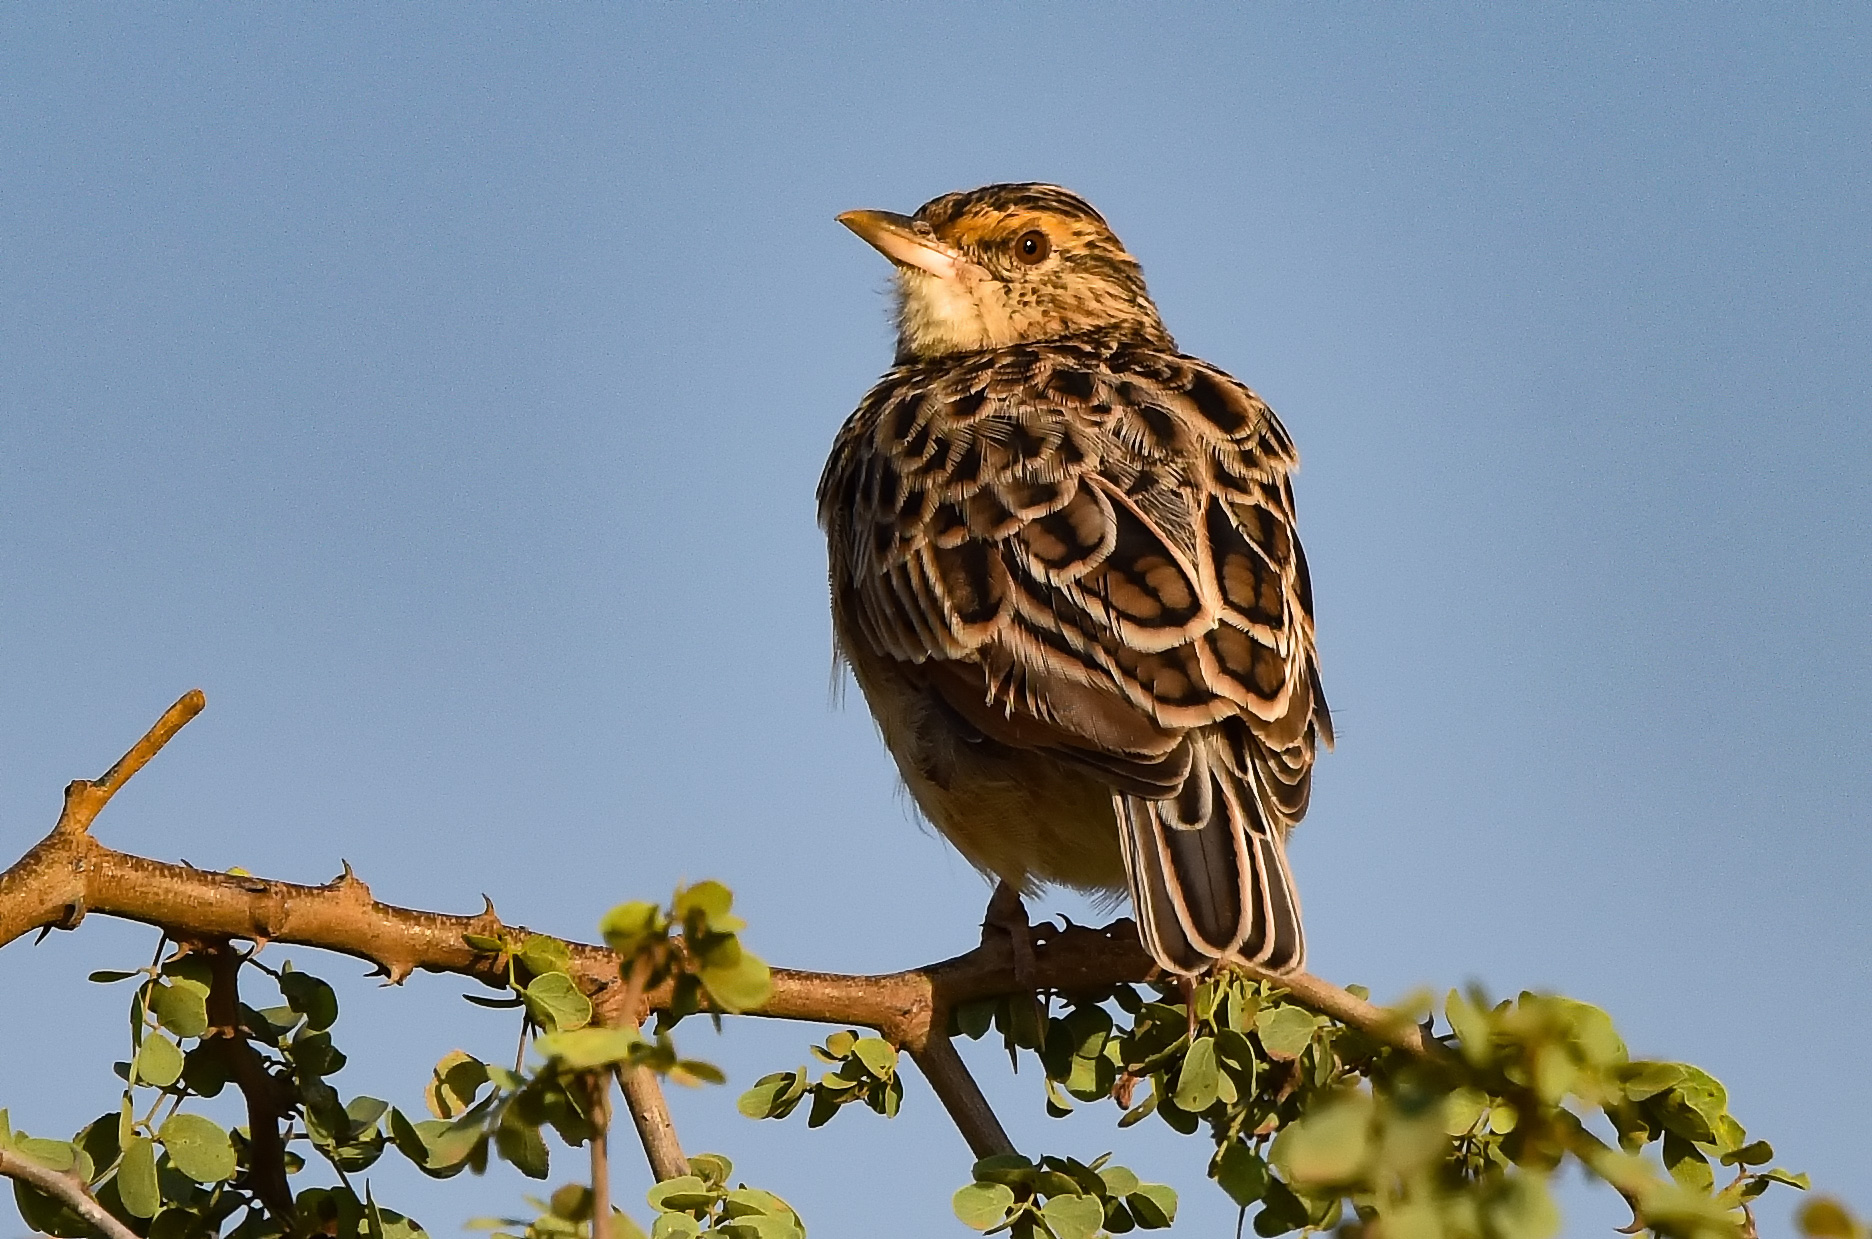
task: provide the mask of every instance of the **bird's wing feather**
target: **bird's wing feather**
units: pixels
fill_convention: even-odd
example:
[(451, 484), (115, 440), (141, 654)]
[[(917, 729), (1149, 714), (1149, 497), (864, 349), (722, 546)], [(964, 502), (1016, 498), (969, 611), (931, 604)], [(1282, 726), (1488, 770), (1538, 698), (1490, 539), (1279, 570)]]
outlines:
[[(946, 663), (931, 681), (965, 717), (1017, 746), (1070, 750), (1076, 761), (1113, 760), (1118, 783), (1138, 760), (1162, 760), (1190, 728), (1238, 718), (1241, 758), (1286, 789), (1305, 784), (1315, 726), (1327, 727), (1315, 664), (1310, 589), (1294, 525), (1288, 474), (1297, 462), (1290, 440), (1266, 404), (1224, 373), (1193, 359), (1154, 351), (1053, 345), (1000, 350), (963, 364), (899, 367), (870, 393), (839, 438), (820, 489), (821, 518), (831, 536), (833, 582), (869, 651), (905, 664)], [(1298, 803), (1291, 793), (1275, 798), (1282, 826)]]

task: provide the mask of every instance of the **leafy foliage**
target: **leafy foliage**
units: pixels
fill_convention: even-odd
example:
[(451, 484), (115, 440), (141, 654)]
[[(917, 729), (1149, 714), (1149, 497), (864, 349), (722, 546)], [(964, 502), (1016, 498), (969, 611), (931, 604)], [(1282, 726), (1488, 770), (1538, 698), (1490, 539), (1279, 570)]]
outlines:
[[(1500, 1005), (1452, 992), (1444, 1008), (1452, 1032), (1434, 1041), (1442, 1052), (1421, 1058), (1306, 1009), (1274, 985), (1227, 972), (1189, 988), (1129, 986), (1070, 998), (1062, 1016), (1035, 1018), (1031, 1002), (1010, 998), (972, 1004), (953, 1013), (954, 1031), (978, 1037), (997, 1027), (1010, 1051), (1033, 1050), (1044, 1066), (1047, 1111), (1060, 1117), (1080, 1102), (1114, 1099), (1123, 1107), (1120, 1128), (1154, 1116), (1185, 1136), (1206, 1129), (1214, 1147), (1208, 1174), (1243, 1209), (1255, 1208), (1254, 1231), (1263, 1236), (1334, 1227), (1392, 1235), (1545, 1239), (1560, 1223), (1545, 1181), (1568, 1158), (1623, 1192), (1641, 1223), (1659, 1236), (1717, 1239), (1753, 1233), (1747, 1206), (1773, 1182), (1806, 1187), (1806, 1177), (1763, 1167), (1774, 1155), (1766, 1141), (1750, 1141), (1716, 1080), (1689, 1064), (1632, 1061), (1604, 1012), (1573, 1000), (1527, 993)], [(1593, 1116), (1619, 1147), (1598, 1138), (1581, 1115)], [(1717, 1187), (1713, 1164), (1734, 1168), (1734, 1179)], [(997, 1225), (1011, 1222), (1020, 1203), (1012, 1201)], [(1400, 1029), (1421, 1012), (1397, 1012)]]
[(1037, 1163), (1017, 1155), (983, 1158), (973, 1165), (974, 1181), (958, 1190), (951, 1203), (958, 1218), (973, 1229), (987, 1231), (1007, 1230), (1014, 1239), (1033, 1239), (1046, 1234), (1058, 1239), (1092, 1239), (1097, 1235), (1166, 1228), (1175, 1220), (1177, 1195), (1168, 1185), (1142, 1183), (1129, 1169), (1109, 1164), (1109, 1153), (1086, 1165), (1071, 1158), (1043, 1157)]
[[(1805, 1188), (1806, 1177), (1770, 1166), (1774, 1150), (1742, 1129), (1719, 1082), (1690, 1064), (1633, 1060), (1603, 1011), (1562, 997), (1526, 993), (1496, 1004), (1475, 992), (1447, 996), (1440, 1036), (1424, 1005), (1390, 1014), (1399, 1032), (1417, 1024), (1433, 1052), (1407, 1053), (1381, 1028), (1367, 1032), (1309, 1011), (1278, 986), (1226, 971), (1196, 984), (1159, 984), (1064, 995), (1057, 1011), (1025, 994), (970, 1003), (951, 1011), (949, 1033), (979, 1038), (997, 1030), (1016, 1067), (1023, 1052), (1038, 1058), (1049, 1115), (1112, 1100), (1120, 1130), (1154, 1117), (1183, 1135), (1209, 1137), (1208, 1174), (1265, 1236), (1334, 1228), (1349, 1239), (1547, 1239), (1560, 1224), (1545, 1183), (1569, 1160), (1621, 1191), (1641, 1227), (1667, 1239), (1753, 1239), (1752, 1201), (1776, 1182)], [(340, 1239), (422, 1239), (423, 1228), (352, 1182), (391, 1148), (437, 1180), (504, 1162), (537, 1181), (552, 1174), (551, 1143), (576, 1148), (593, 1140), (592, 1098), (611, 1075), (644, 1069), (681, 1084), (723, 1083), (719, 1069), (679, 1054), (671, 1034), (687, 1014), (747, 1011), (768, 997), (771, 973), (743, 944), (728, 889), (706, 881), (677, 891), (669, 904), (623, 903), (600, 926), (618, 958), (626, 1010), (654, 986), (673, 993), (651, 1030), (601, 1025), (564, 941), (512, 929), (466, 938), (506, 993), (469, 1001), (520, 1013), (520, 1048), (513, 1070), (455, 1049), (435, 1064), (416, 1111), (367, 1096), (344, 1097), (332, 1082), (347, 1063), (333, 1039), (339, 1003), (330, 985), (285, 961), (276, 969), (223, 943), (160, 949), (147, 968), (93, 973), (97, 983), (133, 982), (121, 1104), (62, 1142), (14, 1131), (0, 1110), (0, 1148), (71, 1176), (142, 1239), (269, 1239), (318, 1234)], [(1084, 1239), (1171, 1227), (1179, 1200), (1169, 1185), (1143, 1183), (1107, 1155), (1088, 1163), (1062, 1156), (982, 1158), (952, 1204), (966, 1227), (1021, 1239)], [(690, 1173), (649, 1189), (650, 1230), (614, 1209), (605, 1226), (614, 1239), (804, 1239), (805, 1225), (784, 1199), (733, 1180), (727, 1157), (693, 1156)], [(892, 1118), (904, 1099), (898, 1048), (883, 1038), (847, 1028), (811, 1050), (827, 1068), (815, 1080), (804, 1066), (762, 1077), (738, 1099), (748, 1117), (782, 1119), (809, 1102), (808, 1127), (819, 1127), (853, 1102)], [(497, 1239), (593, 1239), (593, 1190), (573, 1182), (532, 1204), (533, 1217), (482, 1219)], [(15, 1195), (28, 1226), (62, 1239), (93, 1233), (65, 1204), (16, 1179)], [(1800, 1211), (1801, 1232), (1816, 1239), (1869, 1239), (1863, 1223), (1824, 1197)], [(194, 1106), (233, 1087), (265, 1130), (227, 1129)], [(280, 1003), (257, 1009), (239, 1001), (239, 977), (258, 975), (279, 992)], [(321, 1165), (331, 1181), (296, 1186)]]
[[(468, 945), (491, 956), (508, 983), (506, 999), (467, 996), (478, 1005), (520, 1010), (522, 1053), (530, 1036), (539, 1063), (529, 1070), (509, 1070), (456, 1049), (438, 1062), (422, 1094), (428, 1117), (413, 1117), (379, 1097), (343, 1097), (330, 1081), (348, 1062), (331, 1037), (340, 1007), (331, 985), (285, 961), (277, 971), (251, 955), (234, 959), (234, 974), (262, 973), (278, 989), (282, 1003), (255, 1010), (229, 994), (239, 1029), (215, 1030), (209, 1016), (216, 982), (209, 950), (184, 946), (138, 970), (93, 972), (95, 983), (137, 982), (130, 999), (131, 1054), (115, 1067), (125, 1086), (119, 1111), (99, 1117), (67, 1142), (14, 1133), (0, 1110), (0, 1146), (78, 1178), (113, 1216), (146, 1239), (264, 1239), (319, 1232), (340, 1239), (422, 1239), (422, 1226), (354, 1189), (351, 1179), (393, 1148), (433, 1179), (485, 1171), (495, 1158), (538, 1180), (550, 1174), (549, 1131), (568, 1147), (584, 1146), (596, 1133), (589, 1112), (593, 1075), (642, 1068), (683, 1084), (722, 1083), (717, 1067), (678, 1056), (665, 1025), (655, 1032), (592, 1026), (593, 1006), (570, 973), (570, 948), (549, 936), (504, 930), (497, 935), (469, 935)], [(759, 1003), (770, 984), (767, 966), (742, 946), (728, 890), (712, 881), (678, 891), (669, 908), (627, 903), (607, 916), (604, 928), (623, 943), (622, 973), (640, 985), (674, 978), (693, 1009), (703, 994), (718, 1010)], [(257, 1164), (253, 1132), (227, 1128), (187, 1105), (220, 1096), (238, 1076), (242, 1054), (251, 1054), (254, 1075), (242, 1085), (267, 1099), (259, 1118), (278, 1127), (285, 1149), (281, 1179), (307, 1172), (309, 1150), (338, 1180), (292, 1192), (290, 1217), (268, 1207), (267, 1169)], [(736, 1239), (805, 1234), (789, 1208), (793, 1232), (737, 1221), (766, 1195), (744, 1186), (722, 1190), (710, 1224), (684, 1230), (696, 1211), (672, 1198), (653, 1228), (653, 1235), (713, 1233)], [(65, 1205), (16, 1179), (15, 1196), (28, 1226), (61, 1239), (81, 1239), (93, 1229)], [(577, 1197), (562, 1190), (525, 1227), (530, 1239), (565, 1239), (591, 1216), (576, 1217)], [(620, 1239), (643, 1233), (620, 1212), (611, 1232)], [(710, 1190), (726, 1182), (727, 1161), (699, 1161), (721, 1170)]]
[(904, 1093), (898, 1071), (898, 1051), (886, 1041), (851, 1029), (830, 1035), (822, 1046), (813, 1047), (810, 1052), (821, 1061), (836, 1066), (809, 1085), (806, 1067), (765, 1076), (739, 1098), (739, 1111), (751, 1118), (786, 1118), (807, 1096), (811, 1098), (808, 1127), (818, 1127), (829, 1121), (846, 1103), (861, 1102), (886, 1118), (896, 1116)]

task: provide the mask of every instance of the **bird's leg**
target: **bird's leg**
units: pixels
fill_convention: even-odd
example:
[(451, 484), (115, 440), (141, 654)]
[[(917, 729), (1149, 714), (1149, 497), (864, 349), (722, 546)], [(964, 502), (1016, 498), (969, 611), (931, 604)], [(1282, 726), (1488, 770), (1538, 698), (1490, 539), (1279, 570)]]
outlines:
[(1032, 989), (1035, 983), (1036, 967), (1030, 934), (1031, 924), (1019, 891), (1004, 880), (999, 881), (988, 904), (982, 926), (984, 943), (995, 932), (1007, 934), (1012, 946), (1015, 982), (1023, 989)]
[[(1008, 935), (1012, 950), (1014, 981), (1022, 992), (1034, 993), (1036, 986), (1037, 968), (1031, 938), (1031, 924), (1019, 891), (1004, 880), (998, 882), (987, 908), (982, 926), (984, 943), (994, 932)], [(1033, 1010), (1036, 1031), (1043, 1033), (1045, 1024), (1037, 994), (1033, 995)]]
[(1178, 975), (1176, 979), (1186, 1010), (1188, 1038), (1191, 1045), (1195, 1043), (1198, 1031), (1198, 1020), (1195, 1005), (1195, 996), (1196, 982), (1194, 978), (1186, 975)]

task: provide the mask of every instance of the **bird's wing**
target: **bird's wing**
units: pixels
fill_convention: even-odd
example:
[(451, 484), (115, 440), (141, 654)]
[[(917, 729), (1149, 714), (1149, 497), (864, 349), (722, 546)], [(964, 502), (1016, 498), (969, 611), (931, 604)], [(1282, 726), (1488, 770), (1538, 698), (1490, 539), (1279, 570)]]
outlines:
[(1199, 727), (1223, 746), (1217, 758), (1256, 777), (1271, 824), (1285, 828), (1304, 813), (1316, 732), (1331, 735), (1318, 682), (1308, 573), (1293, 527), (1292, 443), (1267, 405), (1225, 373), (1194, 359), (1150, 350), (1059, 344), (1003, 349), (962, 362), (899, 366), (870, 393), (841, 433), (819, 491), (820, 515), (830, 537), (832, 584), (846, 620), (842, 639), (902, 665), (987, 736), (1018, 747), (1042, 748), (1089, 768), (1116, 788), (1148, 797), (1173, 795), (1190, 771), (1186, 734)]

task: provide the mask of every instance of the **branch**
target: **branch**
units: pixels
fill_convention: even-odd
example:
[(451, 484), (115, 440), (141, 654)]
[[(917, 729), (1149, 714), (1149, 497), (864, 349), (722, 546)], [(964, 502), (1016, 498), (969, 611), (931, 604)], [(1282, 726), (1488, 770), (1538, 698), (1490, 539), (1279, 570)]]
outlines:
[[(66, 807), (53, 831), (0, 877), (0, 946), (43, 926), (71, 928), (89, 911), (154, 925), (178, 939), (275, 941), (333, 951), (366, 960), (394, 984), (418, 969), (473, 978), (498, 989), (507, 985), (498, 957), (468, 947), (466, 934), (526, 939), (533, 931), (501, 924), (490, 901), (478, 915), (456, 916), (378, 902), (350, 869), (323, 886), (313, 886), (200, 870), (115, 851), (96, 841), (88, 827), (109, 797), (203, 707), (200, 693), (187, 694), (98, 782), (75, 781), (67, 790)], [(869, 1027), (914, 1056), (973, 1149), (1007, 1150), (1008, 1139), (947, 1039), (948, 1013), (961, 1003), (1040, 989), (1072, 995), (1150, 979), (1154, 969), (1130, 921), (1124, 919), (1103, 928), (1036, 926), (1032, 932), (1033, 976), (1017, 981), (1011, 939), (1006, 934), (954, 958), (886, 975), (852, 975), (774, 968), (769, 1000), (742, 1015)], [(1303, 1005), (1416, 1055), (1434, 1054), (1434, 1045), (1411, 1023), (1315, 976), (1270, 977)], [(568, 942), (571, 975), (600, 1009), (618, 1009), (630, 1020), (669, 1007), (673, 981), (644, 993), (620, 977), (619, 957), (604, 947)], [(620, 1082), (659, 1179), (688, 1172), (659, 1088), (626, 1075)]]
[(612, 1211), (609, 1160), (609, 1134), (611, 1111), (609, 1096), (611, 1074), (601, 1071), (591, 1073), (586, 1077), (589, 1093), (589, 1115), (593, 1130), (589, 1148), (591, 1183), (591, 1239), (612, 1239)]
[(59, 1201), (100, 1231), (108, 1239), (139, 1239), (132, 1231), (108, 1212), (92, 1195), (84, 1184), (72, 1175), (50, 1169), (26, 1158), (13, 1150), (0, 1147), (0, 1175), (24, 1182)]
[(285, 1161), (285, 1148), (278, 1121), (293, 1108), (282, 1084), (271, 1075), (240, 1024), (238, 979), (243, 957), (224, 939), (202, 950), (211, 966), (211, 987), (207, 998), (208, 1036), (220, 1040), (230, 1075), (243, 1094), (249, 1116), (250, 1173), (254, 1190), (274, 1218), (290, 1232), (294, 1229), (295, 1209)]
[[(654, 1177), (660, 1182), (690, 1174), (691, 1169), (679, 1141), (659, 1079), (651, 1070), (641, 1066), (627, 1069), (619, 1065), (614, 1072)], [(598, 1022), (606, 1026), (639, 1028), (643, 1019), (643, 984), (651, 962), (640, 955), (623, 976), (623, 986), (610, 986), (594, 999), (594, 1012)]]
[(966, 1069), (949, 1038), (942, 1036), (929, 1039), (920, 1050), (912, 1051), (912, 1056), (964, 1137), (976, 1159), (1017, 1152), (971, 1074)]
[(647, 1068), (640, 1066), (626, 1070), (620, 1067), (615, 1073), (654, 1176), (660, 1182), (690, 1174), (690, 1165), (682, 1150), (658, 1078)]

